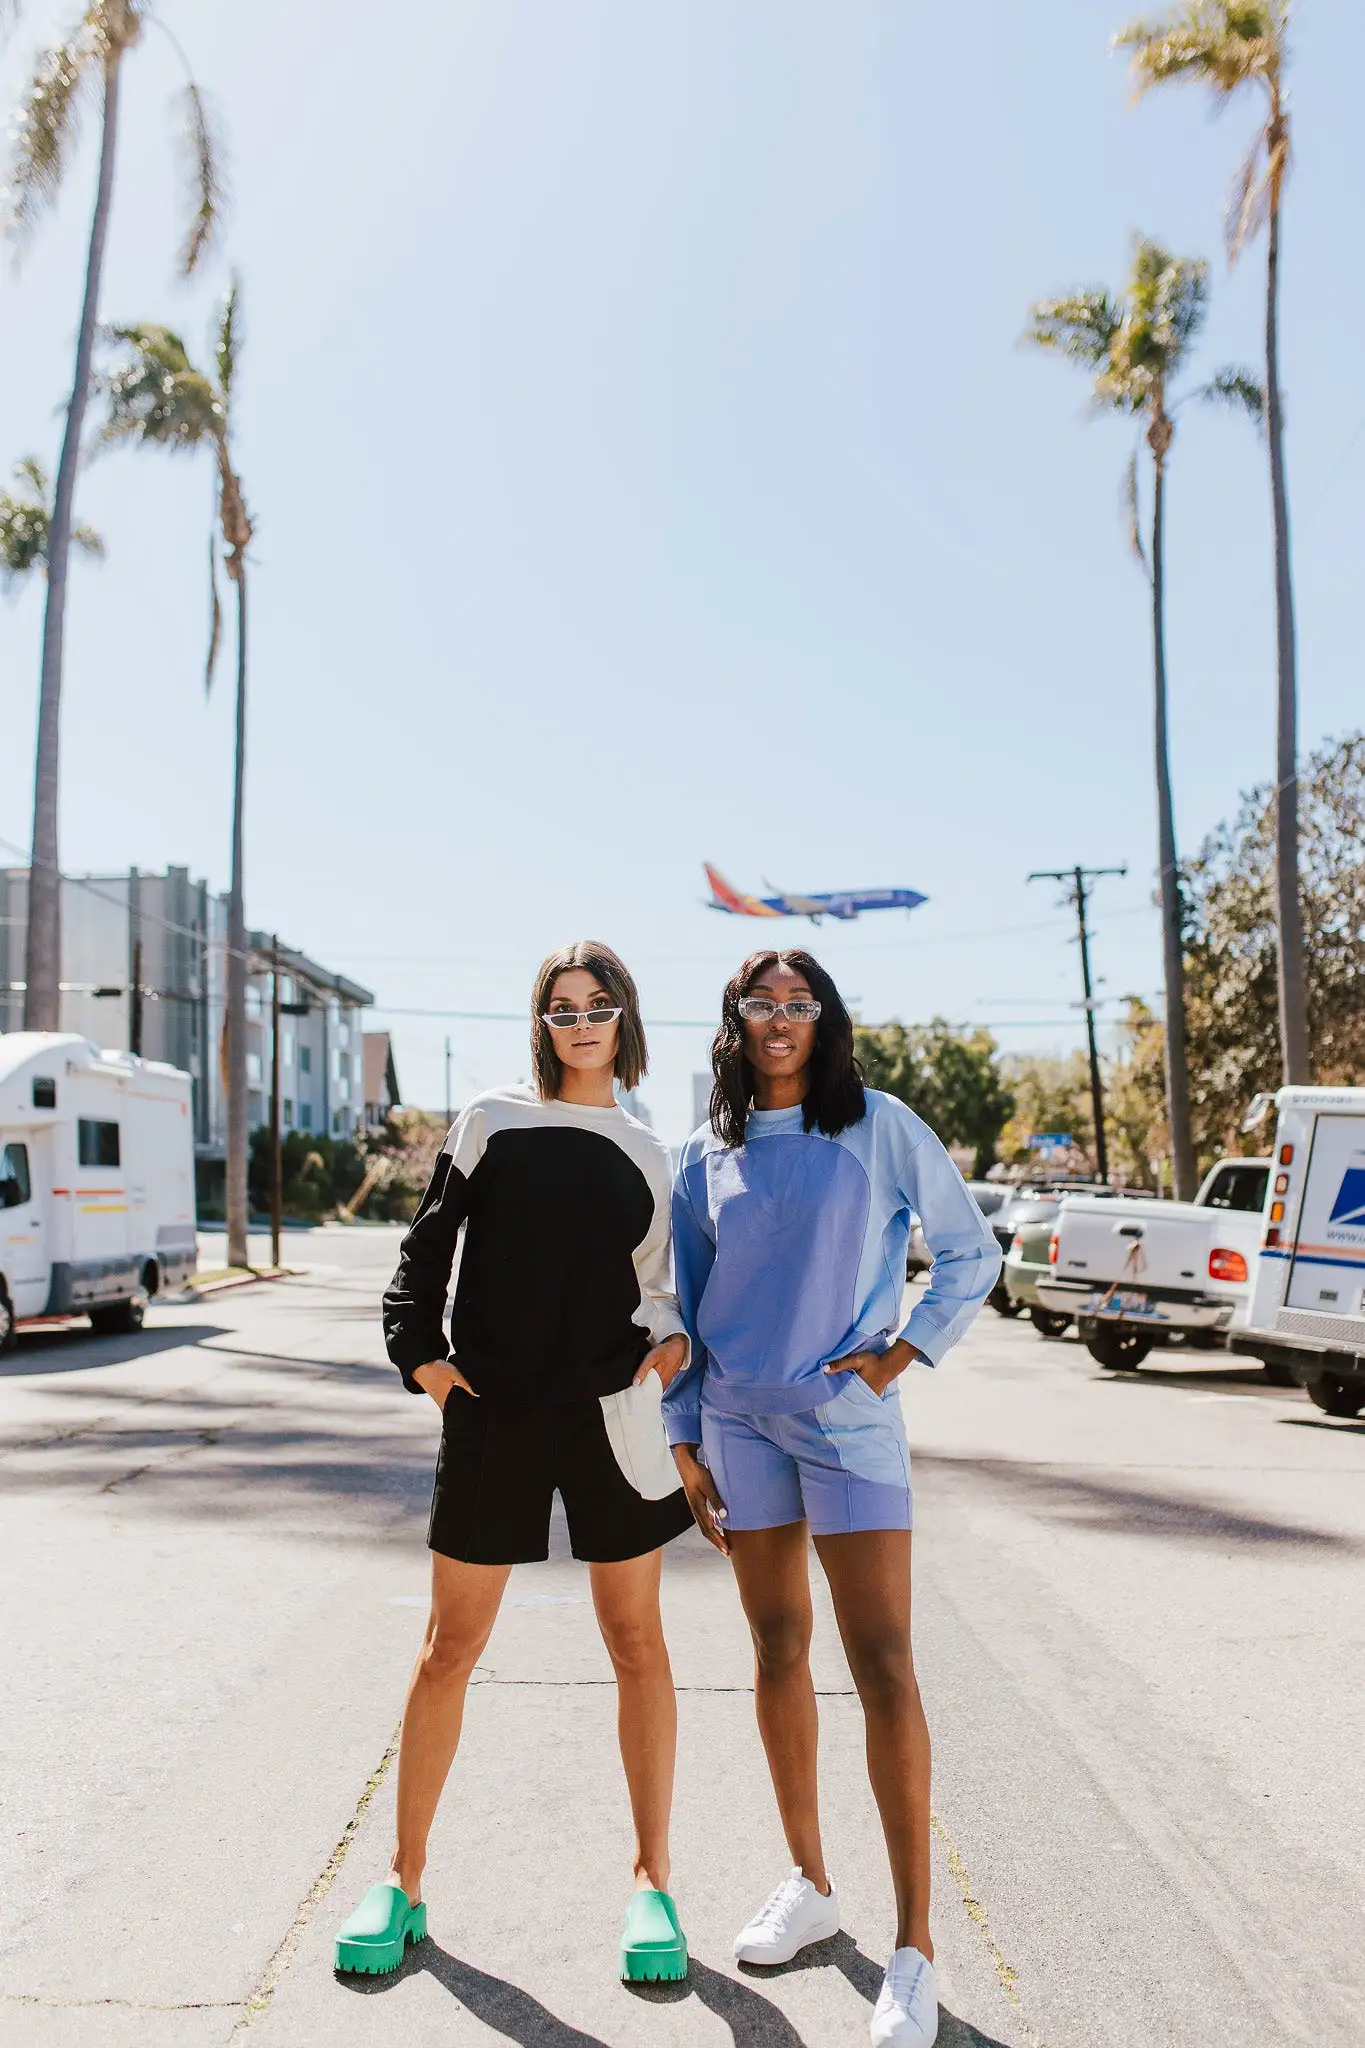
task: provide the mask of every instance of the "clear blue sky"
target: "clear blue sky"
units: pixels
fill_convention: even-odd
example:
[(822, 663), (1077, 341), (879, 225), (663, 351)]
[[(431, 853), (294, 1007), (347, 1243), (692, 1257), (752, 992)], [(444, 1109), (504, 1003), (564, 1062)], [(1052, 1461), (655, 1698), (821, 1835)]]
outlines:
[[(1107, 42), (1123, 0), (927, 9), (861, 0), (406, 0), (382, 16), (355, 0), (247, 0), (217, 11), (165, 2), (230, 136), (234, 206), (216, 271), (189, 291), (172, 283), (171, 53), (155, 36), (132, 58), (103, 312), (204, 332), (230, 260), (242, 269), (248, 334), (240, 391), (240, 463), (256, 519), (248, 863), (249, 918), (375, 988), (382, 1008), (522, 1010), (535, 960), (567, 936), (602, 935), (636, 966), (651, 1016), (706, 1020), (752, 929), (701, 908), (703, 857), (744, 887), (908, 884), (931, 898), (919, 912), (789, 935), (813, 943), (867, 1017), (998, 1019), (1002, 1045), (1046, 1049), (1078, 1041), (1070, 923), (1030, 868), (1129, 862), (1098, 899), (1096, 961), (1109, 995), (1157, 986), (1145, 588), (1125, 551), (1116, 501), (1127, 432), (1088, 422), (1080, 376), (1014, 345), (1031, 298), (1081, 282), (1119, 281), (1137, 228), (1214, 259), (1215, 306), (1201, 364), (1258, 360), (1261, 250), (1229, 281), (1218, 254), (1223, 198), (1256, 116), (1251, 104), (1212, 122), (1194, 93), (1133, 110)], [(194, 464), (121, 454), (83, 478), (79, 510), (107, 536), (108, 563), (74, 570), (65, 715), (62, 854), (70, 869), (179, 863), (226, 883), (230, 782), (230, 668), (207, 708), (200, 691), (209, 477)], [(1358, 7), (1308, 0), (1297, 15), (1296, 164), (1285, 223), (1285, 352), (1306, 745), (1361, 721), (1358, 569), (1365, 512), (1358, 195), (1365, 183), (1365, 18)], [(1178, 830), (1188, 850), (1272, 763), (1270, 560), (1263, 450), (1235, 420), (1193, 412), (1182, 425), (1172, 477), (1170, 619)], [(19, 273), (0, 279), (0, 457), (55, 457), (94, 164), (88, 135), (59, 209)], [(27, 843), (39, 620), (38, 592), (0, 609), (0, 836)], [(645, 1096), (664, 1135), (682, 1136), (706, 1030), (657, 1030)], [(455, 1096), (527, 1070), (521, 1026), (453, 1022)], [(391, 1017), (407, 1097), (439, 1103), (443, 1022)], [(1, 63), (7, 100), (42, 33), (68, 10), (31, 4)]]

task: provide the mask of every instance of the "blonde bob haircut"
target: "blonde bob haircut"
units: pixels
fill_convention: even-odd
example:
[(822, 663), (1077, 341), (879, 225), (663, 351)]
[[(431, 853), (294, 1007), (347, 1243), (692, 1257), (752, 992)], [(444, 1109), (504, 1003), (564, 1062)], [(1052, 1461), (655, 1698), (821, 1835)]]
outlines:
[(553, 951), (538, 968), (531, 999), (531, 1044), (536, 1090), (541, 1101), (556, 1100), (561, 1086), (562, 1064), (553, 1044), (553, 1032), (543, 1021), (557, 978), (567, 970), (587, 970), (610, 997), (612, 1006), (621, 1008), (613, 1075), (625, 1091), (635, 1088), (647, 1072), (647, 1048), (636, 983), (619, 956), (603, 942), (582, 940)]

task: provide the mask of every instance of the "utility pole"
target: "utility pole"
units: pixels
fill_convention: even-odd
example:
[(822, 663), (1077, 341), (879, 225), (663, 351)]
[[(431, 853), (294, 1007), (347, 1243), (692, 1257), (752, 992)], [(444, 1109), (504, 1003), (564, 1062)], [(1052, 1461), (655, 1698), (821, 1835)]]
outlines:
[(444, 1045), (445, 1099), (445, 1120), (448, 1128), (453, 1120), (451, 1098), (451, 1040), (447, 1034)]
[(271, 1010), (272, 1033), (271, 1121), (272, 1157), (271, 1222), (272, 1264), (277, 1270), (281, 1263), (282, 1185), (281, 1074), (281, 1022), (279, 949), (277, 933), (272, 940), (272, 987)]
[(1077, 864), (1071, 871), (1034, 871), (1027, 880), (1051, 879), (1069, 884), (1077, 911), (1093, 1117), (1095, 1132), (1097, 1172), (1100, 1183), (1108, 1185), (1109, 1175), (1104, 1120), (1104, 1105), (1095, 1024), (1095, 1009), (1089, 955), (1089, 936), (1086, 918), (1087, 884), (1100, 877), (1127, 875), (1126, 866), (1088, 870)]
[(129, 992), (129, 1022), (130, 1050), (136, 1056), (141, 1057), (143, 1050), (143, 945), (140, 937), (134, 941), (132, 964), (132, 986)]

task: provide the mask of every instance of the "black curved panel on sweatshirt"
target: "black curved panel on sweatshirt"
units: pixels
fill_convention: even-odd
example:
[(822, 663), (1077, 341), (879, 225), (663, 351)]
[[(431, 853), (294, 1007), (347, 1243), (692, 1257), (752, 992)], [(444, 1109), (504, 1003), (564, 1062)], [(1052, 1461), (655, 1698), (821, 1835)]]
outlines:
[(386, 1319), (431, 1328), (433, 1309), (438, 1322), (460, 1220), (467, 1226), (450, 1327), (451, 1353), (475, 1391), (486, 1400), (536, 1402), (592, 1398), (627, 1386), (650, 1344), (648, 1333), (633, 1318), (640, 1305), (640, 1284), (632, 1256), (649, 1232), (654, 1212), (653, 1194), (643, 1173), (612, 1138), (586, 1129), (539, 1127), (495, 1131), (467, 1180), (455, 1170), (413, 1234), (426, 1242), (416, 1260), (406, 1253), (385, 1303)]

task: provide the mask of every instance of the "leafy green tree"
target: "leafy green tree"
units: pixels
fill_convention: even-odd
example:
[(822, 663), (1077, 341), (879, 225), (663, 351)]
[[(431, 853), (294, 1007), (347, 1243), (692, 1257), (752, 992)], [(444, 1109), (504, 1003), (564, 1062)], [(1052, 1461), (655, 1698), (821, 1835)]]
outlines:
[(1282, 197), (1290, 160), (1290, 127), (1285, 91), (1290, 0), (1185, 0), (1162, 17), (1137, 20), (1117, 33), (1115, 45), (1131, 52), (1131, 68), (1138, 97), (1172, 82), (1203, 84), (1219, 107), (1248, 90), (1262, 97), (1264, 119), (1236, 178), (1225, 224), (1228, 257), (1234, 264), (1246, 242), (1264, 227), (1268, 233), (1264, 324), (1266, 417), (1273, 518), (1277, 640), (1275, 879), (1278, 1014), (1283, 1082), (1304, 1084), (1312, 1079), (1299, 874), (1296, 648), (1278, 336), (1279, 256)]
[[(1277, 808), (1273, 790), (1263, 786), (1244, 797), (1237, 817), (1211, 834), (1186, 870), (1191, 1049), (1196, 1078), (1193, 1104), (1198, 1141), (1206, 1156), (1239, 1146), (1239, 1125), (1252, 1095), (1278, 1086), (1281, 1078), (1277, 926)], [(1365, 1078), (1365, 878), (1365, 733), (1356, 732), (1308, 757), (1301, 782), (1300, 865), (1305, 921), (1313, 939), (1307, 955), (1306, 1001), (1316, 1075), (1322, 1085), (1361, 1085)]]
[[(0, 582), (8, 591), (26, 579), (36, 569), (47, 569), (52, 519), (51, 484), (39, 460), (29, 455), (15, 465), (13, 475), (18, 491), (0, 492)], [(102, 559), (105, 553), (103, 540), (90, 526), (80, 524), (72, 529), (71, 543), (93, 558)]]
[[(91, 378), (103, 261), (112, 206), (123, 62), (154, 18), (147, 0), (91, 0), (71, 34), (41, 56), (19, 105), (7, 180), (8, 231), (23, 243), (55, 201), (73, 154), (83, 102), (98, 95), (101, 113), (100, 155), (74, 364), (49, 527), (26, 951), (24, 1027), (51, 1031), (59, 1027), (60, 899), (57, 831), (60, 723), (68, 562), (73, 533), (75, 486)], [(192, 274), (211, 242), (221, 205), (215, 146), (199, 89), (190, 78), (182, 98), (186, 155), (190, 170), (190, 217), (178, 259), (184, 276)]]
[(1088, 1061), (1084, 1052), (1078, 1051), (1062, 1055), (1012, 1054), (1001, 1061), (1005, 1081), (1013, 1097), (1013, 1110), (1000, 1136), (1000, 1154), (1011, 1165), (1027, 1165), (1033, 1156), (1030, 1138), (1037, 1133), (1070, 1133), (1077, 1151), (1094, 1163), (1094, 1134)]
[[(1153, 486), (1150, 537), (1146, 548), (1140, 536), (1136, 452), (1129, 468), (1130, 539), (1150, 581), (1154, 687), (1154, 741), (1165, 998), (1166, 1088), (1177, 1194), (1188, 1200), (1196, 1190), (1196, 1171), (1190, 1124), (1181, 934), (1182, 918), (1170, 769), (1165, 617), (1165, 491), (1178, 400), (1172, 390), (1207, 314), (1207, 264), (1177, 257), (1153, 241), (1138, 237), (1128, 284), (1119, 297), (1097, 288), (1033, 304), (1025, 339), (1040, 347), (1058, 351), (1090, 372), (1094, 408), (1141, 419), (1152, 465)], [(1224, 369), (1198, 395), (1238, 403), (1258, 415), (1260, 395), (1253, 381), (1240, 371)]]
[(974, 1149), (975, 1171), (980, 1176), (994, 1162), (999, 1135), (1014, 1105), (1000, 1075), (996, 1043), (986, 1031), (957, 1032), (941, 1017), (922, 1027), (894, 1023), (879, 1027), (857, 1027), (854, 1045), (869, 1085), (905, 1101), (944, 1142)]
[(221, 537), (226, 573), (236, 592), (237, 632), (235, 760), (226, 980), (227, 1074), (226, 1210), (229, 1264), (247, 1264), (247, 937), (245, 920), (243, 835), (247, 686), (247, 552), (253, 531), (232, 453), (233, 391), (241, 339), (238, 286), (235, 281), (220, 310), (213, 342), (213, 371), (195, 366), (182, 339), (168, 328), (150, 325), (110, 328), (112, 354), (99, 379), (108, 410), (97, 440), (102, 447), (129, 444), (176, 453), (206, 451), (216, 467), (215, 532), (210, 535), (212, 618), (205, 683), (211, 683), (219, 643), (221, 619), (215, 565), (217, 537)]

